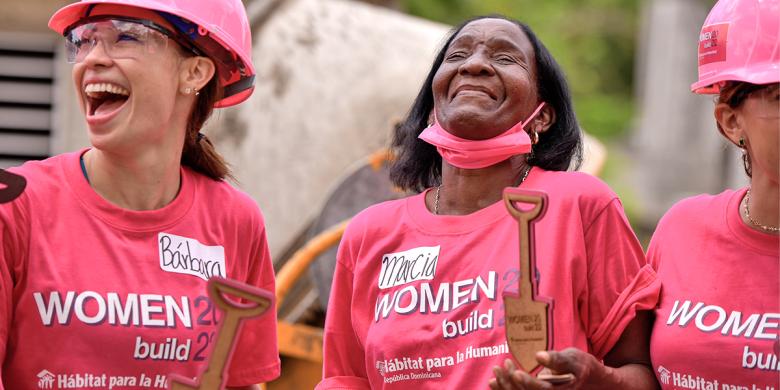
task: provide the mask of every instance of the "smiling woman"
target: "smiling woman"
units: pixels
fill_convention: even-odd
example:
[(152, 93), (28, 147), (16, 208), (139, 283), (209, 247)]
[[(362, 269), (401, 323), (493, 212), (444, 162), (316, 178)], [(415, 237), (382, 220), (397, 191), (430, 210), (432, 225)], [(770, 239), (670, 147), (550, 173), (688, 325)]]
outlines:
[[(87, 172), (100, 181), (100, 172), (91, 172), (92, 159), (104, 153), (132, 153), (137, 156), (151, 153), (167, 156), (170, 164), (182, 160), (181, 154), (193, 145), (194, 136), (185, 131), (169, 131), (172, 127), (187, 130), (188, 115), (197, 101), (205, 99), (192, 93), (204, 88), (215, 73), (215, 64), (207, 57), (200, 56), (178, 44), (168, 44), (174, 28), (160, 13), (144, 9), (117, 5), (100, 5), (91, 9), (89, 17), (68, 28), (65, 33), (74, 62), (73, 77), (82, 97), (81, 101), (90, 133), (90, 141), (95, 148), (84, 155)], [(168, 202), (173, 194), (164, 194), (161, 203)], [(217, 180), (225, 176), (209, 175)], [(143, 207), (159, 207), (159, 205), (139, 205)], [(122, 15), (114, 20), (113, 15)]]
[[(498, 18), (500, 25), (514, 35), (523, 34), (524, 48), (508, 42), (508, 48), (514, 47), (514, 57), (504, 50), (499, 52), (503, 56), (496, 68), (490, 67), (484, 72), (495, 72), (492, 78), (504, 80), (508, 69), (516, 69), (521, 72), (516, 76), (521, 83), (507, 83), (509, 93), (517, 94), (525, 88), (539, 96), (539, 102), (524, 101), (522, 108), (514, 109), (511, 105), (516, 97), (511, 97), (509, 102), (502, 98), (502, 124), (491, 124), (487, 134), (472, 134), (473, 140), (486, 139), (522, 121), (539, 120), (530, 116), (541, 102), (545, 102), (540, 115), (554, 116), (554, 120), (541, 138), (539, 131), (527, 133), (533, 138), (535, 152), (526, 156), (529, 164), (550, 170), (565, 170), (571, 167), (578, 167), (582, 159), (582, 142), (580, 130), (573, 108), (565, 77), (554, 59), (529, 27)], [(440, 183), (441, 167), (441, 157), (433, 145), (420, 142), (417, 138), (420, 133), (433, 119), (430, 113), (434, 111), (434, 76), (442, 83), (447, 75), (453, 72), (452, 63), (465, 56), (464, 51), (457, 51), (458, 45), (450, 45), (458, 36), (454, 33), (445, 44), (449, 51), (440, 51), (434, 61), (433, 67), (412, 106), (409, 115), (395, 134), (394, 142), (399, 163), (395, 165), (392, 173), (395, 181), (404, 187), (420, 191)], [(506, 38), (493, 37), (494, 42), (506, 42)], [(458, 42), (474, 39), (467, 36)], [(470, 60), (467, 65), (472, 67), (475, 60)], [(459, 130), (450, 129), (455, 136)], [(492, 122), (482, 117), (481, 122)], [(526, 80), (534, 74), (534, 80)], [(441, 74), (435, 71), (441, 67)], [(444, 61), (447, 54), (451, 57)], [(441, 101), (449, 103), (447, 99)]]
[[(210, 276), (229, 278), (273, 292), (275, 284), (262, 215), (254, 201), (222, 180), (230, 174), (226, 164), (200, 130), (214, 108), (239, 104), (252, 94), (254, 77), (248, 21), (241, 0), (178, 1), (170, 0), (83, 0), (60, 9), (51, 19), (49, 27), (64, 35), (68, 61), (73, 63), (73, 80), (88, 129), (91, 148), (10, 169), (11, 177), (21, 177), (28, 185), (15, 198), (0, 200), (0, 355), (0, 388), (33, 388), (40, 375), (64, 383), (74, 376), (123, 381), (137, 387), (161, 387), (170, 373), (194, 379), (205, 369), (220, 321), (205, 287)], [(229, 388), (250, 388), (279, 376), (280, 368), (275, 335), (275, 311), (272, 307), (263, 317), (245, 322), (226, 375)]]
[[(404, 199), (382, 203), (363, 211), (350, 222), (341, 241), (325, 327), (324, 374), (318, 389), (413, 388), (417, 389), (486, 388), (548, 389), (553, 385), (514, 367), (506, 340), (505, 312), (500, 293), (516, 291), (520, 279), (518, 226), (500, 201), (505, 187), (528, 189), (547, 194), (547, 209), (543, 218), (534, 224), (536, 269), (539, 296), (553, 303), (553, 351), (540, 352), (535, 359), (552, 371), (575, 374), (567, 388), (618, 389), (655, 389), (655, 380), (649, 367), (647, 310), (654, 307), (660, 287), (626, 219), (618, 198), (604, 183), (586, 174), (566, 171), (578, 165), (582, 140), (564, 76), (552, 56), (526, 25), (499, 15), (468, 20), (455, 28), (438, 54), (406, 120), (397, 128), (393, 143), (396, 160), (391, 176), (399, 187), (421, 193)], [(425, 272), (396, 272), (400, 258), (426, 260)]]
[[(648, 259), (655, 267), (664, 286), (658, 306), (651, 344), (651, 357), (663, 389), (674, 389), (678, 384), (669, 378), (684, 376), (699, 378), (706, 383), (719, 383), (728, 388), (776, 388), (779, 384), (780, 328), (780, 255), (780, 0), (720, 0), (711, 10), (699, 34), (698, 64), (699, 80), (690, 87), (696, 94), (717, 94), (717, 102), (713, 110), (717, 128), (727, 140), (742, 151), (742, 166), (749, 181), (748, 187), (726, 190), (718, 194), (701, 194), (679, 201), (661, 219), (648, 248)], [(713, 349), (718, 351), (718, 359), (711, 359)], [(714, 310), (718, 315), (706, 315)]]

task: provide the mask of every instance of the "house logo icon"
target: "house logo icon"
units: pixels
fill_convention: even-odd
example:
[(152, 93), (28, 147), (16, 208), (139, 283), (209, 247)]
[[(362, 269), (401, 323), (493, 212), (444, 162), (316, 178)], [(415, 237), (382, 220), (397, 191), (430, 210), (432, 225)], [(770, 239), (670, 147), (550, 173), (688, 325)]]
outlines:
[(55, 375), (48, 370), (44, 369), (37, 374), (38, 380), (38, 387), (41, 389), (52, 389), (54, 381)]
[(671, 378), (671, 374), (669, 370), (662, 366), (659, 366), (657, 370), (659, 375), (659, 379), (662, 384), (667, 385), (669, 384)]
[(378, 361), (376, 363), (376, 367), (379, 373), (384, 377), (386, 373), (386, 365), (384, 362)]

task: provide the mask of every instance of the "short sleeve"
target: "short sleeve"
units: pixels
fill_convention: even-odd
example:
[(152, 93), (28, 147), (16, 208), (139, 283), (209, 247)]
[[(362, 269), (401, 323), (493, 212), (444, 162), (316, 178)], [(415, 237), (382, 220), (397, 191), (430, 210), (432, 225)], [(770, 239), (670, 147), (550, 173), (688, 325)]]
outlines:
[[(27, 255), (30, 227), (28, 208), (28, 198), (24, 194), (10, 203), (0, 204), (0, 363), (4, 363), (14, 315), (14, 302), (13, 295), (16, 282), (24, 271), (24, 266)], [(0, 389), (2, 389), (2, 378), (0, 374)]]
[(614, 198), (585, 230), (585, 243), (587, 254), (588, 268), (586, 297), (580, 299), (580, 309), (593, 354), (601, 359), (610, 351), (639, 310), (651, 310), (657, 302), (660, 291), (660, 283), (654, 271), (646, 262), (643, 251), (624, 214), (619, 200)]
[(661, 251), (661, 247), (658, 243), (661, 241), (660, 236), (658, 233), (658, 228), (657, 226), (656, 231), (653, 235), (648, 246), (647, 255), (647, 260), (651, 267), (657, 272), (660, 267)]
[(649, 243), (646, 257), (648, 262), (653, 269), (657, 272), (661, 269), (664, 256), (664, 249), (668, 247), (668, 242), (675, 237), (674, 231), (669, 232), (674, 226), (667, 223), (667, 221), (673, 210), (677, 208), (675, 205), (667, 214), (663, 216), (656, 226)]
[(323, 379), (316, 388), (317, 390), (334, 389), (344, 389), (355, 390), (370, 389), (365, 366), (365, 356), (363, 347), (357, 337), (352, 324), (352, 298), (354, 291), (354, 277), (353, 270), (349, 265), (354, 264), (354, 252), (350, 244), (350, 230), (348, 228), (337, 252), (337, 263), (334, 275), (324, 331), (324, 354)]
[[(4, 212), (4, 208), (0, 204), (0, 364), (4, 361), (13, 313), (13, 301), (12, 301), (14, 281), (12, 276), (10, 263), (14, 254), (11, 243), (12, 238), (9, 232), (10, 226), (5, 217)], [(2, 378), (0, 374), (0, 387), (2, 387)]]
[[(234, 351), (229, 370), (228, 386), (243, 386), (271, 381), (279, 377), (281, 370), (277, 341), (277, 318), (275, 302), (265, 313), (256, 318), (246, 320), (242, 327), (240, 336)], [(275, 280), (273, 266), (267, 243), (265, 228), (259, 221), (253, 229), (253, 240), (249, 258), (247, 277), (243, 282), (275, 294)]]

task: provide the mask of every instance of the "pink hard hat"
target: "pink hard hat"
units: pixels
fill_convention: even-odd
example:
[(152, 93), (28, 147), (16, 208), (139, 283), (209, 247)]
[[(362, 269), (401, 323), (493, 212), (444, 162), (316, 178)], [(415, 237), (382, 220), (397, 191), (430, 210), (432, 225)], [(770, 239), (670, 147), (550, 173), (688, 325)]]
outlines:
[(247, 16), (241, 0), (82, 0), (79, 2), (63, 7), (52, 16), (49, 22), (49, 27), (58, 33), (63, 34), (82, 19), (88, 16), (94, 6), (98, 4), (106, 4), (132, 6), (159, 12), (176, 26), (184, 36), (190, 40), (197, 48), (214, 60), (217, 66), (217, 75), (224, 92), (223, 98), (215, 103), (215, 107), (226, 107), (241, 103), (253, 93), (255, 72), (251, 59), (251, 33)]
[(699, 94), (718, 94), (723, 81), (740, 81), (755, 84), (766, 84), (780, 82), (780, 0), (719, 0), (712, 9), (704, 23), (699, 37), (698, 58), (698, 81), (691, 86), (692, 91)]

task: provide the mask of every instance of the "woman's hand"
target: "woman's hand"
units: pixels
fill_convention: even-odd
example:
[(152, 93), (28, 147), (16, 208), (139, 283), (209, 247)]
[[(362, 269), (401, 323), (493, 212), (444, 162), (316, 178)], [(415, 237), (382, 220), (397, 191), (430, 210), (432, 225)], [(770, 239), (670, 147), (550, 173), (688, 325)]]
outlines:
[(578, 389), (603, 388), (604, 381), (613, 369), (604, 365), (592, 355), (575, 348), (569, 348), (562, 351), (541, 351), (536, 354), (537, 361), (545, 368), (541, 374), (574, 374), (574, 380), (565, 384), (555, 385), (543, 380), (539, 379), (520, 369), (515, 367), (514, 363), (508, 358), (505, 362), (504, 367), (494, 366), (495, 378), (488, 383), (493, 390), (501, 389), (505, 390), (520, 389), (526, 390), (549, 389)]
[(652, 321), (651, 312), (640, 311), (624, 330), (620, 338), (605, 357), (603, 363), (594, 356), (575, 348), (568, 348), (559, 352), (555, 351), (541, 351), (536, 354), (536, 360), (545, 368), (542, 373), (562, 374), (573, 373), (575, 380), (566, 384), (555, 385), (541, 380), (515, 367), (511, 360), (507, 359), (503, 367), (494, 367), (495, 378), (490, 381), (490, 388), (495, 389), (527, 389), (531, 390), (544, 389), (602, 389), (645, 390), (658, 389), (659, 387), (651, 366), (649, 352), (649, 338)]
[(554, 388), (551, 384), (540, 380), (532, 376), (523, 370), (516, 368), (511, 359), (505, 359), (504, 367), (494, 366), (493, 370), (495, 378), (489, 380), (489, 387), (493, 390), (502, 390), (525, 389), (531, 390), (544, 389), (550, 389)]

